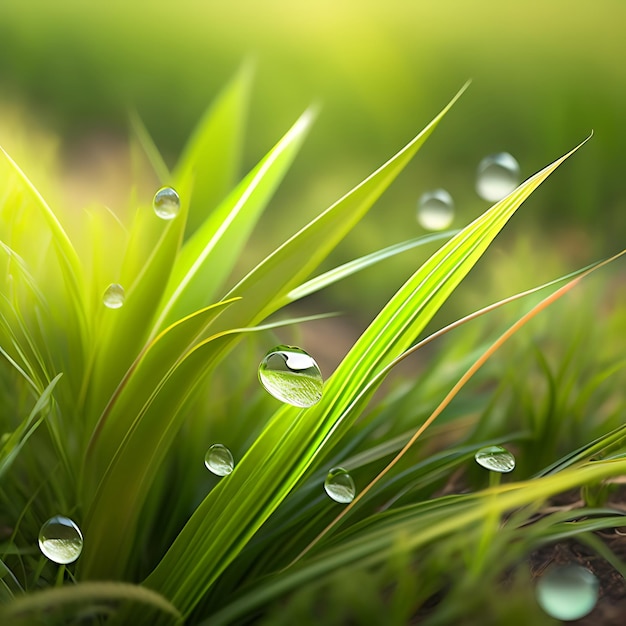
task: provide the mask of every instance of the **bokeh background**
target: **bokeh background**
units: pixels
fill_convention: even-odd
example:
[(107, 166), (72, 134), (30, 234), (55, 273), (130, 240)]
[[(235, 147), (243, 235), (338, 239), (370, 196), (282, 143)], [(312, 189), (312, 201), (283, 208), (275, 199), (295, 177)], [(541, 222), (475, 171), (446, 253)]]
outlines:
[[(573, 147), (593, 131), (595, 136), (528, 201), (471, 277), (467, 293), (495, 284), (523, 287), (548, 279), (621, 249), (624, 245), (626, 194), (624, 187), (626, 5), (622, 0), (526, 0), (522, 2), (443, 0), (358, 0), (304, 2), (283, 0), (214, 2), (207, 0), (85, 2), (81, 0), (1, 0), (0, 5), (0, 140), (36, 182), (55, 172), (63, 203), (77, 206), (100, 201), (120, 211), (130, 183), (126, 148), (129, 111), (136, 109), (171, 165), (208, 103), (245, 63), (253, 66), (255, 77), (243, 156), (242, 174), (264, 154), (309, 104), (320, 104), (320, 115), (303, 152), (270, 207), (253, 245), (268, 249), (340, 197), (419, 132), (469, 78), (473, 84), (416, 158), (332, 262), (343, 260), (424, 232), (415, 220), (416, 201), (424, 191), (442, 186), (456, 199), (455, 227), (463, 226), (489, 206), (474, 191), (476, 166), (485, 155), (506, 150), (517, 158), (525, 178)], [(375, 310), (416, 266), (407, 256), (389, 262), (385, 271), (369, 271), (329, 293), (333, 305)]]

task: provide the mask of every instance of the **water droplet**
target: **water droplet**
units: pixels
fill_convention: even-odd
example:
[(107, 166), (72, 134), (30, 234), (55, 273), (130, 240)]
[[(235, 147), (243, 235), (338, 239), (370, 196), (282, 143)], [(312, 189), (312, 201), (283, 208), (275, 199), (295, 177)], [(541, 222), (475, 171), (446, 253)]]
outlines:
[(156, 192), (153, 201), (153, 207), (157, 216), (165, 220), (170, 220), (176, 217), (180, 209), (180, 199), (178, 194), (172, 187), (163, 187)]
[(58, 564), (67, 564), (73, 562), (80, 556), (83, 546), (83, 537), (81, 532), (77, 525), (69, 518), (61, 516), (54, 516), (42, 525), (40, 531), (38, 540), (40, 549), (45, 556), (52, 561)]
[(280, 345), (269, 351), (260, 364), (258, 372), (260, 382), (269, 393), (280, 401), (299, 407), (309, 407), (317, 403), (322, 398), (323, 382), (321, 372), (315, 360), (302, 349), (295, 347)]
[(520, 167), (516, 159), (508, 153), (504, 152), (492, 155), (483, 159), (478, 166), (477, 175), (476, 190), (479, 196), (485, 200), (492, 202), (499, 201), (513, 191), (519, 183), (520, 173)]
[(427, 230), (436, 231), (443, 230), (451, 225), (454, 215), (454, 203), (450, 194), (443, 189), (438, 189), (422, 194), (419, 200), (417, 218), (421, 226)]
[(107, 287), (103, 295), (103, 302), (105, 306), (111, 309), (117, 309), (123, 306), (125, 299), (125, 292), (123, 287), (120, 284), (114, 283)]
[(489, 470), (501, 473), (507, 473), (512, 471), (515, 467), (515, 458), (512, 453), (500, 446), (490, 446), (481, 449), (476, 452), (475, 457), (476, 462), (483, 467)]
[(225, 476), (231, 473), (234, 468), (234, 460), (232, 454), (228, 448), (221, 444), (213, 444), (206, 453), (205, 458), (205, 465), (212, 473), (218, 476)]
[(336, 502), (344, 504), (348, 504), (354, 499), (356, 492), (356, 488), (352, 478), (345, 469), (338, 467), (330, 470), (324, 482), (324, 489), (329, 497)]
[(597, 601), (599, 584), (597, 578), (587, 569), (578, 565), (566, 565), (564, 566), (553, 566), (545, 573), (537, 583), (535, 591), (537, 600), (542, 609), (550, 616), (563, 621), (578, 620), (592, 611)]

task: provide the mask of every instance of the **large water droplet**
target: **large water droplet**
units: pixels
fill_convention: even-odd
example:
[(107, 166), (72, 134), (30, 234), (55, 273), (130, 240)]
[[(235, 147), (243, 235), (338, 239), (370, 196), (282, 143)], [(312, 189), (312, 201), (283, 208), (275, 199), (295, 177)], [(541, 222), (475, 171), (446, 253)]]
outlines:
[(317, 403), (322, 398), (323, 382), (321, 372), (315, 360), (302, 349), (295, 347), (281, 345), (269, 351), (260, 364), (258, 372), (260, 382), (269, 393), (280, 401), (299, 407), (309, 407)]
[(232, 454), (228, 448), (221, 444), (213, 444), (206, 453), (205, 458), (205, 465), (212, 473), (218, 476), (225, 476), (231, 473), (234, 468), (234, 460)]
[(165, 220), (170, 220), (176, 217), (180, 209), (180, 199), (178, 194), (172, 187), (163, 187), (156, 192), (153, 201), (153, 207), (157, 216)]
[(485, 200), (492, 202), (499, 201), (513, 191), (519, 183), (520, 173), (520, 167), (516, 159), (508, 153), (504, 152), (484, 157), (478, 166), (477, 175), (476, 190), (479, 196)]
[(80, 556), (83, 546), (83, 537), (81, 532), (77, 525), (69, 518), (61, 516), (54, 516), (42, 525), (40, 531), (38, 540), (40, 549), (45, 556), (52, 561), (58, 564), (67, 564), (73, 562)]
[(454, 203), (450, 194), (443, 189), (438, 189), (422, 194), (418, 202), (418, 208), (417, 217), (418, 221), (422, 227), (428, 230), (436, 231), (443, 230), (451, 225), (454, 215)]
[(113, 283), (107, 287), (103, 295), (103, 302), (105, 306), (111, 309), (117, 309), (123, 306), (125, 299), (125, 291), (121, 284)]
[(512, 471), (515, 467), (515, 458), (512, 453), (500, 446), (490, 446), (481, 449), (476, 452), (475, 457), (476, 462), (483, 467), (489, 470), (501, 473), (507, 473)]
[(350, 503), (354, 499), (356, 492), (356, 488), (352, 478), (345, 469), (338, 467), (330, 470), (324, 482), (324, 489), (329, 497), (336, 502), (346, 504)]
[(576, 620), (586, 615), (592, 611), (597, 601), (599, 584), (597, 578), (587, 569), (578, 565), (566, 565), (564, 566), (553, 566), (545, 573), (537, 583), (535, 591), (537, 600), (542, 609), (550, 616), (563, 621)]

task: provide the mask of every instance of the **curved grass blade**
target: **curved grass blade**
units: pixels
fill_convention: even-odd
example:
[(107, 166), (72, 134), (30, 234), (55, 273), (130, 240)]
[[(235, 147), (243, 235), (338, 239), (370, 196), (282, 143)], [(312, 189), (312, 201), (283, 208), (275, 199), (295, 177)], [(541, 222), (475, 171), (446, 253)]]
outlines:
[(168, 622), (173, 624), (181, 622), (181, 616), (177, 609), (162, 596), (153, 591), (137, 585), (118, 582), (83, 582), (75, 585), (52, 588), (20, 596), (0, 608), (0, 617), (5, 624), (33, 624), (35, 619), (39, 620), (45, 615), (47, 620), (55, 613), (72, 606), (83, 609), (91, 605), (98, 609), (98, 604), (106, 604), (110, 613), (110, 602), (129, 602), (142, 605), (142, 609), (145, 619), (146, 611), (154, 611), (154, 619), (159, 615), (169, 617)]
[(576, 148), (531, 178), (465, 228), (431, 257), (397, 292), (356, 343), (326, 384), (324, 395), (318, 404), (302, 412), (288, 407), (279, 411), (225, 481), (221, 482), (203, 501), (162, 560), (146, 581), (147, 585), (161, 591), (187, 614), (221, 573), (236, 556), (313, 463), (343, 420), (346, 427), (358, 417), (347, 410), (374, 375), (399, 356), (409, 347), (450, 293), (468, 272), (518, 207), (542, 181), (578, 148)]

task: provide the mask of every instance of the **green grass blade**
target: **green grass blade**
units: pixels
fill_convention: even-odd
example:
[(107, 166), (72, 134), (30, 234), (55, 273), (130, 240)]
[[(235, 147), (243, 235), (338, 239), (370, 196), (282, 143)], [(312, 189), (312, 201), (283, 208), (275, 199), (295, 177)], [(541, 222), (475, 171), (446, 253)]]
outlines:
[(370, 379), (407, 349), (448, 296), (468, 272), (518, 207), (542, 181), (578, 148), (576, 148), (531, 178), (469, 225), (432, 256), (398, 291), (359, 339), (326, 384), (322, 400), (308, 410), (300, 411), (287, 407), (279, 411), (231, 474), (206, 497), (145, 584), (162, 592), (187, 614), (220, 574), (241, 550), (307, 470), (343, 421), (345, 427), (358, 416), (346, 412), (351, 403), (367, 385)]
[(229, 292), (228, 297), (238, 296), (246, 298), (247, 308), (232, 312), (223, 318), (224, 327), (239, 327), (257, 323), (279, 308), (288, 293), (302, 283), (364, 216), (386, 189), (405, 167), (466, 89), (469, 83), (463, 87), (443, 110), (410, 142), (386, 163), (282, 245), (253, 270)]
[(208, 214), (223, 200), (234, 184), (239, 169), (245, 124), (248, 108), (252, 74), (251, 67), (246, 64), (232, 82), (227, 86), (204, 116), (187, 145), (173, 173), (174, 187), (193, 189), (186, 229), (185, 237), (189, 237), (205, 220)]
[(136, 111), (131, 111), (129, 116), (131, 128), (138, 144), (142, 149), (147, 160), (162, 185), (166, 185), (172, 180), (172, 176), (160, 153), (142, 120)]
[(341, 265), (307, 281), (287, 294), (284, 300), (278, 302), (278, 308), (317, 292), (345, 278), (377, 263), (385, 259), (433, 242), (448, 238), (459, 231), (448, 231), (414, 238), (382, 249)]
[(235, 189), (205, 220), (183, 247), (175, 263), (164, 299), (159, 308), (159, 315), (154, 325), (154, 332), (211, 302), (233, 268), (250, 233), (278, 185), (290, 167), (304, 140), (313, 118), (313, 113), (309, 110), (304, 113), (286, 134)]

